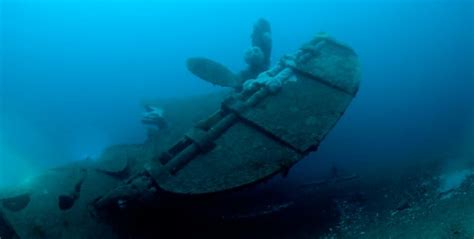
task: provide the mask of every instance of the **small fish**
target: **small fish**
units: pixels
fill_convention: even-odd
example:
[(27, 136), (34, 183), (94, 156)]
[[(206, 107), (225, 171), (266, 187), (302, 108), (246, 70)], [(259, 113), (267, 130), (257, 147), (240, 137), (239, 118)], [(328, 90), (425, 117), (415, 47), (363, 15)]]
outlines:
[(197, 57), (195, 58), (189, 58), (187, 61), (187, 66), (188, 70), (198, 77), (213, 84), (226, 87), (239, 88), (242, 84), (242, 78), (235, 74), (226, 67), (221, 64), (206, 58)]

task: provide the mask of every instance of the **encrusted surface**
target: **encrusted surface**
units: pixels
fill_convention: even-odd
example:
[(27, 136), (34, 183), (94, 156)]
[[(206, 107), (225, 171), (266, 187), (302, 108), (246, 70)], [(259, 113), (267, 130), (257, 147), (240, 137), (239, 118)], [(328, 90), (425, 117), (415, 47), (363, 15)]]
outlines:
[(296, 69), (314, 76), (324, 81), (353, 95), (355, 95), (358, 89), (360, 82), (360, 68), (358, 58), (355, 52), (350, 48), (330, 38), (318, 37), (302, 48), (303, 54), (307, 59), (301, 62), (296, 62)]
[(284, 141), (292, 147), (301, 152), (305, 152), (311, 148), (318, 145), (332, 128), (348, 106), (352, 99), (352, 96), (332, 88), (313, 79), (301, 75), (297, 75), (297, 80), (287, 82), (278, 94), (268, 96), (254, 108), (243, 113), (241, 117), (257, 125), (276, 137)]
[(205, 154), (200, 155), (195, 158), (174, 176), (169, 175), (159, 182), (160, 186), (167, 190), (178, 193), (187, 194), (199, 194), (216, 192), (231, 189), (253, 183), (280, 171), (290, 166), (303, 156), (275, 141), (267, 135), (244, 123), (237, 123), (216, 141), (216, 147), (211, 151)]

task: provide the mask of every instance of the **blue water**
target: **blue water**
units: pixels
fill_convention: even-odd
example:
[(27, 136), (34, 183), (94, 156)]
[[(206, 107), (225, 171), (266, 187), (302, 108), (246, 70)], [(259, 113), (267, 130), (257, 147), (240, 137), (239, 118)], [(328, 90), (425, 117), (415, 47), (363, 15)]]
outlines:
[[(363, 69), (362, 85), (357, 97), (341, 121), (323, 144), (317, 156), (322, 160), (337, 159), (344, 161), (367, 159), (386, 160), (417, 150), (444, 147), (453, 144), (460, 144), (469, 139), (468, 129), (473, 127), (474, 79), (474, 2), (470, 0), (418, 0), (308, 1), (298, 0), (262, 1), (172, 0), (160, 1), (138, 0), (133, 1), (89, 0), (2, 0), (1, 5), (1, 25), (0, 144), (0, 186), (19, 182), (45, 168), (59, 165), (89, 156), (96, 156), (108, 145), (122, 143), (142, 143), (146, 137), (146, 130), (140, 122), (143, 100), (167, 97), (183, 97), (217, 91), (222, 89), (196, 78), (185, 69), (185, 60), (192, 56), (205, 56), (220, 62), (237, 71), (244, 68), (243, 52), (250, 44), (251, 25), (262, 16), (271, 22), (273, 33), (273, 62), (286, 53), (292, 52), (319, 32), (324, 31), (354, 48), (359, 55)], [(311, 167), (305, 167), (306, 173), (311, 173)]]

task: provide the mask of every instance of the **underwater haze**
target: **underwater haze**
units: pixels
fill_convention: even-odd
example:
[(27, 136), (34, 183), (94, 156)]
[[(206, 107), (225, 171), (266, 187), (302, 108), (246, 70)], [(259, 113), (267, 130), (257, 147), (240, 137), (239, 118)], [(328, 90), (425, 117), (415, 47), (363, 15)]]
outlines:
[(144, 101), (162, 98), (185, 97), (219, 91), (221, 87), (212, 85), (197, 78), (187, 71), (185, 64), (187, 57), (204, 56), (222, 63), (235, 71), (245, 68), (243, 53), (250, 44), (250, 36), (254, 22), (262, 17), (271, 22), (273, 38), (272, 64), (285, 54), (292, 52), (319, 32), (324, 32), (349, 45), (358, 53), (362, 66), (362, 83), (359, 93), (341, 120), (311, 160), (304, 162), (305, 167), (296, 168), (304, 175), (314, 175), (316, 162), (338, 160), (339, 164), (378, 163), (390, 160), (400, 160), (403, 156), (418, 151), (422, 154), (434, 149), (455, 147), (459, 145), (473, 145), (474, 135), (474, 0), (364, 0), (360, 1), (288, 0), (271, 1), (166, 0), (117, 0), (3, 0), (1, 4), (0, 153), (0, 187), (19, 183), (47, 168), (90, 157), (97, 157), (107, 145), (141, 143), (146, 139), (146, 129), (141, 122)]

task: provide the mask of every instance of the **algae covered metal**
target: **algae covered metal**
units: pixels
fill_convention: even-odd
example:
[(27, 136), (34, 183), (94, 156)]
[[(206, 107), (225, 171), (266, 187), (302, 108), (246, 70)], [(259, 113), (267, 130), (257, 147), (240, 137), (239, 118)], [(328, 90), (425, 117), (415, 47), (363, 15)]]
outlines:
[(208, 118), (195, 126), (176, 143), (165, 152), (159, 155), (147, 166), (147, 170), (161, 188), (169, 192), (181, 194), (205, 194), (231, 190), (261, 181), (277, 173), (287, 171), (291, 166), (316, 149), (320, 143), (338, 121), (358, 91), (359, 85), (359, 65), (357, 56), (352, 49), (324, 35), (320, 35), (305, 45), (295, 54), (286, 56), (274, 67), (262, 73), (256, 79), (245, 81), (242, 92), (234, 94), (224, 101), (220, 109)]

